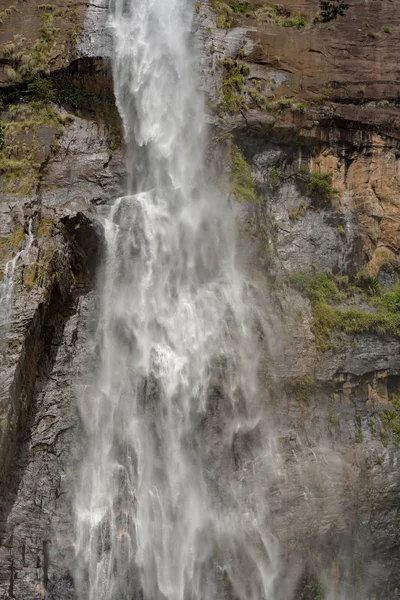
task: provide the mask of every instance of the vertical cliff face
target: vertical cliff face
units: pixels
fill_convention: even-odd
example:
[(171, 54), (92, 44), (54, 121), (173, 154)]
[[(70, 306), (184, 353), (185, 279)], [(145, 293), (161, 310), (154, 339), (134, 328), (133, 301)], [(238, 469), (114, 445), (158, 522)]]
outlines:
[(0, 597), (5, 598), (74, 598), (73, 571), (74, 563), (72, 501), (74, 475), (80, 456), (81, 437), (76, 400), (77, 387), (86, 378), (85, 361), (90, 349), (89, 339), (90, 325), (95, 313), (95, 301), (92, 291), (102, 247), (101, 223), (94, 213), (100, 213), (102, 205), (121, 193), (124, 171), (121, 127), (113, 96), (111, 74), (107, 60), (106, 6), (99, 3), (88, 9), (83, 3), (59, 3), (17, 2), (1, 2), (0, 77), (2, 100), (0, 115), (0, 185), (1, 191), (0, 292), (3, 306), (7, 306), (7, 317), (1, 320), (0, 476)]
[[(270, 356), (261, 375), (276, 425), (285, 472), (271, 493), (275, 529), (281, 545), (282, 565), (297, 597), (310, 600), (343, 583), (348, 598), (398, 598), (400, 555), (398, 445), (400, 438), (400, 296), (398, 278), (400, 183), (398, 173), (399, 120), (396, 45), (400, 28), (400, 7), (388, 0), (353, 1), (345, 16), (325, 25), (318, 18), (318, 1), (285, 0), (279, 4), (251, 2), (196, 2), (198, 40), (202, 47), (202, 78), (210, 103), (210, 162), (218, 165), (214, 174), (239, 202), (241, 246), (249, 268), (264, 291), (264, 309), (278, 326), (279, 349)], [(102, 255), (102, 214), (108, 203), (124, 191), (125, 172), (121, 125), (114, 101), (109, 61), (111, 43), (106, 24), (107, 4), (99, 1), (88, 7), (76, 2), (43, 5), (31, 0), (0, 3), (0, 82), (3, 100), (0, 111), (0, 298), (9, 318), (1, 320), (0, 416), (0, 597), (10, 600), (75, 599), (72, 491), (85, 437), (76, 400), (92, 375), (91, 331), (97, 314), (96, 272)]]
[[(320, 572), (328, 590), (328, 579), (351, 581), (348, 596), (396, 597), (398, 585), (398, 479), (399, 368), (398, 257), (399, 243), (398, 114), (396, 84), (398, 68), (393, 53), (400, 18), (391, 2), (353, 2), (345, 16), (327, 24), (320, 21), (318, 2), (281, 2), (214, 3), (217, 24), (205, 5), (198, 10), (203, 30), (205, 85), (211, 95), (216, 133), (224, 149), (233, 192), (243, 205), (243, 240), (251, 249), (254, 269), (270, 290), (282, 323), (282, 352), (278, 368), (268, 374), (267, 385), (277, 399), (276, 416), (282, 428), (289, 470), (303, 470), (296, 484), (308, 498), (299, 501), (299, 514), (292, 508), (282, 511), (283, 548), (289, 562), (306, 565), (298, 595), (311, 598)], [(320, 473), (315, 482), (309, 470), (318, 472), (326, 459), (319, 455), (312, 468), (306, 451), (318, 453), (322, 446), (342, 463), (343, 473), (326, 464), (326, 473), (331, 473), (334, 492), (327, 490)], [(238, 173), (240, 160), (245, 158), (251, 170), (254, 195), (243, 193), (243, 181)], [(285, 498), (297, 496), (287, 483)]]

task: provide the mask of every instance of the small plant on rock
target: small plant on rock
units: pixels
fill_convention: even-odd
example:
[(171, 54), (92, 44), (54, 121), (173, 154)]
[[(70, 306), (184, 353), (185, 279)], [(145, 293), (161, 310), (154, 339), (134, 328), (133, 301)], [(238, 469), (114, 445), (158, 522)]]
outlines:
[(54, 87), (51, 80), (47, 78), (38, 77), (27, 85), (26, 97), (39, 100), (45, 103), (49, 103), (55, 99), (55, 92)]
[(368, 30), (367, 36), (370, 38), (377, 40), (381, 38), (381, 34), (379, 32), (369, 31)]
[(321, 18), (322, 22), (329, 22), (335, 19), (340, 16), (344, 16), (346, 11), (349, 7), (349, 5), (341, 0), (320, 0)]
[(315, 205), (319, 208), (326, 206), (332, 199), (335, 193), (335, 189), (332, 186), (332, 174), (328, 173), (312, 173), (310, 177), (309, 188), (309, 194)]
[(293, 113), (300, 113), (300, 114), (305, 112), (307, 107), (306, 106), (305, 104), (300, 102), (301, 103), (293, 103), (290, 108)]
[(5, 127), (1, 122), (0, 125), (0, 151), (3, 150), (3, 149), (5, 145), (5, 135), (6, 131)]
[(250, 167), (243, 152), (234, 144), (231, 145), (231, 155), (232, 163), (231, 174), (230, 189), (237, 199), (240, 200), (250, 202), (256, 202), (257, 198), (254, 183), (252, 176)]
[(229, 5), (235, 14), (245, 14), (249, 9), (249, 1), (247, 0), (238, 1), (234, 0), (229, 0)]
[(246, 111), (248, 109), (245, 98), (242, 94), (243, 86), (245, 77), (249, 74), (249, 67), (243, 63), (228, 58), (223, 61), (223, 65), (225, 69), (225, 75), (222, 84), (222, 99), (218, 107), (219, 112), (221, 116), (227, 113), (236, 113), (242, 110)]
[(376, 296), (379, 292), (380, 286), (379, 281), (378, 279), (374, 277), (370, 277), (367, 282), (367, 287), (368, 291), (371, 296)]
[(301, 200), (300, 204), (296, 207), (289, 209), (288, 213), (289, 219), (290, 221), (295, 222), (302, 218), (307, 214), (308, 208), (304, 200)]

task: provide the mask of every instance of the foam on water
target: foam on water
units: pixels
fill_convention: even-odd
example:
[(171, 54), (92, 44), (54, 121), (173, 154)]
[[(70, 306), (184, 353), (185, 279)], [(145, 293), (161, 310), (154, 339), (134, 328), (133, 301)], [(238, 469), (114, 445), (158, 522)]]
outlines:
[(234, 597), (245, 600), (273, 599), (279, 549), (269, 526), (268, 487), (280, 459), (261, 413), (257, 374), (259, 354), (257, 313), (252, 307), (251, 287), (236, 265), (235, 213), (229, 198), (210, 186), (204, 164), (204, 106), (197, 79), (197, 58), (190, 32), (195, 3), (182, 0), (115, 0), (109, 17), (115, 40), (114, 71), (116, 98), (123, 121), (127, 146), (129, 179), (127, 195), (115, 201), (105, 222), (106, 256), (101, 288), (101, 305), (94, 347), (98, 365), (95, 380), (79, 401), (88, 443), (76, 500), (77, 550), (77, 582), (79, 597), (94, 600), (126, 600), (134, 598), (180, 600)]

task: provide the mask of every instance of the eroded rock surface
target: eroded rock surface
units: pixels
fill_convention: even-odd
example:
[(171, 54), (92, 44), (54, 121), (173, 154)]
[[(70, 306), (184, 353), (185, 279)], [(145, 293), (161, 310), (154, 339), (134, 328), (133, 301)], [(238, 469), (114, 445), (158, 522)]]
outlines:
[[(240, 201), (241, 247), (249, 257), (248, 268), (260, 285), (267, 320), (274, 322), (277, 351), (261, 372), (268, 417), (277, 422), (277, 439), (284, 467), (269, 499), (292, 594), (305, 600), (317, 599), (323, 584), (344, 583), (349, 598), (399, 598), (400, 548), (399, 404), (400, 374), (399, 334), (392, 327), (367, 328), (365, 318), (324, 329), (317, 302), (290, 278), (303, 271), (311, 281), (324, 272), (342, 294), (323, 301), (338, 310), (376, 311), (375, 297), (396, 288), (400, 240), (398, 154), (399, 120), (396, 45), (400, 28), (400, 6), (388, 0), (355, 1), (345, 16), (328, 25), (315, 20), (319, 1), (281, 0), (280, 6), (251, 0), (245, 13), (226, 12), (213, 2), (201, 1), (194, 29), (200, 49), (203, 86), (210, 99), (211, 156), (216, 154), (225, 178), (235, 169), (235, 147), (250, 166), (256, 202)], [(5, 92), (0, 118), (5, 141), (0, 150), (0, 270), (4, 277), (6, 266), (18, 253), (12, 287), (12, 318), (2, 341), (4, 350), (0, 374), (0, 597), (9, 600), (73, 600), (74, 523), (72, 497), (85, 437), (79, 422), (79, 396), (90, 375), (91, 332), (96, 314), (96, 272), (102, 249), (102, 207), (124, 191), (125, 169), (121, 127), (114, 104), (109, 61), (111, 45), (106, 2), (40, 5), (32, 0), (15, 3), (4, 19), (0, 34), (0, 82)], [(290, 18), (298, 12), (306, 23), (298, 28), (279, 24), (275, 18)], [(239, 69), (240, 85), (231, 86), (232, 69)], [(49, 83), (27, 88), (39, 75)], [(0, 11), (10, 8), (0, 1)]]

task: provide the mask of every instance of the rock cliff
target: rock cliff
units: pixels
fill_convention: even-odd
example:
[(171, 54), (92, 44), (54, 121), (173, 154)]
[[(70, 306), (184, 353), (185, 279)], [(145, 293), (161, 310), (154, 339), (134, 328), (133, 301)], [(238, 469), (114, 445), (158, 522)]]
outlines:
[[(263, 310), (279, 332), (279, 351), (272, 352), (261, 371), (268, 410), (276, 423), (285, 476), (271, 490), (272, 513), (283, 556), (282, 567), (298, 599), (323, 598), (323, 591), (342, 583), (349, 598), (392, 599), (400, 597), (400, 480), (398, 467), (400, 434), (400, 306), (399, 275), (400, 217), (398, 70), (396, 50), (400, 28), (400, 6), (389, 0), (354, 0), (345, 15), (327, 24), (320, 21), (318, 0), (281, 0), (279, 5), (260, 0), (216, 2), (195, 2), (195, 35), (201, 51), (201, 76), (208, 103), (210, 135), (209, 157), (218, 157), (215, 176), (238, 200), (241, 240), (247, 266), (262, 288)], [(113, 97), (106, 1), (40, 4), (34, 0), (0, 0), (0, 299), (9, 319), (1, 321), (0, 417), (0, 597), (9, 600), (74, 599), (72, 489), (85, 438), (79, 421), (79, 396), (91, 375), (90, 333), (96, 314), (96, 283), (102, 251), (102, 214), (111, 200), (124, 192), (125, 167), (121, 125)]]

